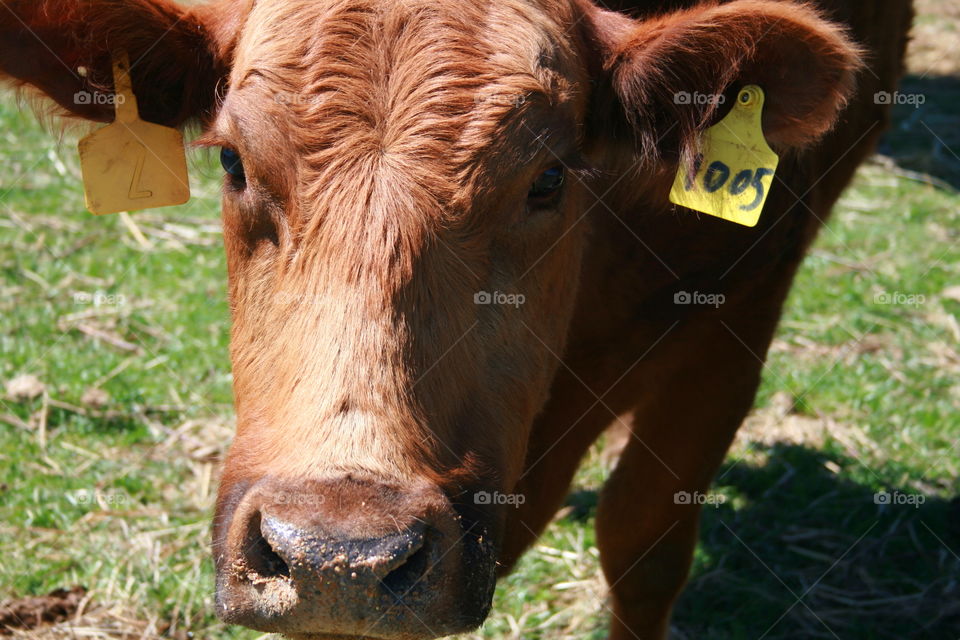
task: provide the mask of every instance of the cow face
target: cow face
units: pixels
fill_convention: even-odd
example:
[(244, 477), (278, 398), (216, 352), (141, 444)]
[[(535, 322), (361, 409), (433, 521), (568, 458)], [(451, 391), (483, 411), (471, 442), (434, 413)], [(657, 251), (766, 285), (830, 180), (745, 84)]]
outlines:
[[(261, 1), (254, 7), (239, 43), (223, 105), (203, 142), (223, 149), (227, 170), (224, 218), (234, 316), (232, 343), (238, 428), (223, 484), (220, 515), (231, 523), (220, 530), (221, 600), (226, 618), (264, 628), (258, 584), (230, 563), (248, 570), (250, 541), (264, 538), (292, 574), (265, 584), (300, 600), (284, 613), (303, 617), (304, 631), (325, 627), (345, 635), (446, 634), (478, 625), (489, 607), (503, 508), (493, 496), (508, 495), (521, 470), (529, 426), (546, 396), (576, 297), (586, 190), (581, 180), (588, 164), (581, 151), (588, 79), (568, 29), (574, 21), (570, 5), (550, 11), (529, 4), (438, 5), (432, 2), (283, 3)], [(308, 539), (350, 557), (339, 566), (330, 556), (311, 557), (301, 578), (290, 548)], [(269, 529), (276, 520), (301, 531), (282, 542)], [(304, 599), (299, 584), (316, 583), (316, 596)]]
[[(708, 6), (639, 23), (578, 0), (436, 1), (420, 0), (268, 0), (225, 2), (187, 12), (161, 0), (68, 3), (56, 19), (37, 2), (6, 7), (18, 20), (0, 15), (0, 34), (20, 44), (16, 51), (0, 44), (0, 69), (21, 83), (37, 87), (77, 116), (110, 119), (98, 105), (72, 106), (66, 96), (108, 74), (110, 50), (121, 47), (132, 53), (134, 86), (148, 119), (174, 124), (198, 116), (206, 130), (200, 143), (219, 149), (225, 170), (223, 218), (232, 314), (232, 355), (238, 427), (222, 480), (214, 530), (218, 613), (227, 621), (298, 637), (416, 639), (461, 632), (481, 623), (489, 607), (506, 510), (522, 498), (510, 494), (522, 470), (531, 423), (546, 400), (574, 310), (591, 215), (623, 214), (677, 168), (677, 157), (717, 115), (717, 101), (693, 104), (674, 99), (678, 92), (718, 95), (754, 81), (769, 94), (764, 130), (775, 145), (796, 147), (828, 129), (849, 89), (857, 55), (841, 34), (807, 8), (755, 0)], [(601, 202), (598, 179), (627, 175), (635, 201)], [(86, 78), (61, 74), (44, 50), (92, 71)]]

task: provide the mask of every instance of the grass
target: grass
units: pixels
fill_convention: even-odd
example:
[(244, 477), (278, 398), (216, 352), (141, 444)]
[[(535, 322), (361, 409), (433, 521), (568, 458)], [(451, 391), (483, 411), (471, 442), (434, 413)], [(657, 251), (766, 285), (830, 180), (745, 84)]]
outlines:
[[(918, 639), (945, 640), (960, 637), (960, 519), (957, 446), (960, 435), (960, 184), (958, 79), (926, 73), (915, 59), (903, 90), (924, 91), (929, 99), (918, 112), (904, 105), (879, 157), (864, 166), (803, 266), (768, 362), (756, 407), (714, 485), (724, 504), (707, 510), (690, 585), (677, 606), (676, 637), (730, 640), (769, 638)], [(194, 199), (186, 206), (133, 216), (150, 247), (144, 246), (117, 215), (93, 219), (84, 210), (73, 141), (58, 145), (8, 98), (0, 113), (0, 381), (32, 374), (38, 396), (28, 399), (4, 398), (0, 418), (0, 598), (44, 594), (58, 587), (87, 586), (90, 596), (74, 621), (18, 634), (30, 638), (91, 637), (256, 638), (260, 634), (219, 624), (212, 614), (213, 571), (208, 552), (208, 530), (218, 472), (218, 459), (232, 434), (225, 268), (218, 228), (218, 169), (206, 155), (193, 158)], [(598, 449), (584, 462), (568, 506), (514, 573), (498, 586), (494, 613), (476, 638), (604, 638), (607, 615), (593, 532), (595, 496), (607, 472)], [(882, 491), (924, 504), (876, 504), (875, 494)], [(939, 3), (928, 0), (920, 25), (943, 30), (932, 14)]]

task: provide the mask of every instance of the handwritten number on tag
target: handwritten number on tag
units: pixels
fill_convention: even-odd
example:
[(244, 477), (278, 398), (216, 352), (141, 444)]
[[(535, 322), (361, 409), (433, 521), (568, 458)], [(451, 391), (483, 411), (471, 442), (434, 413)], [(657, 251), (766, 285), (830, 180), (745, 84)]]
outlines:
[(142, 188), (141, 186), (143, 169), (146, 159), (146, 150), (142, 144), (136, 144), (137, 154), (137, 159), (131, 185), (127, 196), (132, 200), (148, 198), (153, 196), (153, 192)]
[[(739, 172), (730, 181), (731, 169), (721, 161), (714, 161), (709, 165), (702, 178), (702, 187), (709, 193), (715, 193), (728, 184), (727, 188), (730, 194), (735, 196), (743, 193), (749, 187), (753, 187), (756, 191), (756, 197), (752, 202), (740, 206), (741, 210), (748, 211), (753, 210), (764, 201), (765, 186), (762, 179), (775, 173), (770, 169), (761, 167), (755, 170), (747, 169)], [(702, 162), (702, 156), (698, 156), (684, 182), (687, 191), (694, 189), (696, 176)]]

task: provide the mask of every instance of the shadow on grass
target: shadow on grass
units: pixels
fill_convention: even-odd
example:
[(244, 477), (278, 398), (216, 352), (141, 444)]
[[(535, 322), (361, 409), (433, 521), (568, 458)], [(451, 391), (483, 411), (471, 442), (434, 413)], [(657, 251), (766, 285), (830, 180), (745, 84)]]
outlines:
[(687, 639), (734, 640), (840, 638), (847, 640), (956, 640), (960, 635), (960, 502), (921, 496), (911, 489), (888, 487), (889, 502), (923, 500), (923, 504), (878, 504), (874, 488), (838, 477), (824, 465), (833, 462), (849, 468), (858, 466), (855, 461), (834, 459), (817, 450), (791, 445), (772, 448), (769, 461), (761, 467), (729, 463), (722, 469), (717, 487), (738, 497), (716, 508), (706, 507), (694, 571), (675, 611), (674, 625)]
[(900, 83), (899, 96), (890, 98), (901, 102), (893, 106), (893, 124), (883, 137), (879, 146), (879, 152), (893, 159), (900, 168), (919, 174), (915, 177), (923, 182), (924, 176), (932, 176), (936, 185), (942, 188), (960, 189), (960, 76), (906, 75)]

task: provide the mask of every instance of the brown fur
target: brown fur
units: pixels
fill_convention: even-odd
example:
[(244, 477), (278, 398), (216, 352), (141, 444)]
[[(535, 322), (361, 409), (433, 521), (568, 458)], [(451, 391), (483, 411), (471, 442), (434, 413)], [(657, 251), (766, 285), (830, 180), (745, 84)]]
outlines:
[[(680, 0), (669, 13), (653, 0), (623, 5), (645, 19), (602, 10), (584, 0), (328, 0), (240, 0), (184, 11), (166, 0), (0, 0), (0, 69), (18, 85), (37, 88), (78, 117), (109, 120), (108, 111), (73, 106), (72, 93), (89, 85), (110, 86), (108, 52), (119, 46), (132, 52), (134, 88), (147, 118), (172, 125), (200, 119), (205, 129), (201, 144), (235, 148), (245, 160), (246, 186), (225, 185), (223, 216), (233, 318), (232, 355), (238, 428), (223, 477), (215, 531), (219, 569), (246, 534), (242, 519), (264, 510), (264, 478), (304, 487), (392, 487), (435, 487), (430, 518), (457, 517), (465, 532), (495, 545), (502, 572), (509, 569), (553, 514), (586, 447), (619, 415), (632, 416), (633, 435), (603, 495), (597, 527), (604, 569), (613, 586), (613, 639), (664, 636), (673, 600), (683, 585), (696, 537), (698, 509), (672, 503), (674, 491), (705, 491), (755, 393), (761, 365), (796, 267), (823, 218), (880, 132), (887, 110), (872, 103), (873, 91), (891, 90), (899, 73), (910, 2), (898, 0), (887, 12), (845, 10), (831, 0), (806, 4), (758, 0), (723, 3)], [(670, 207), (665, 198), (678, 163), (724, 109), (675, 102), (676, 91), (732, 95), (747, 82), (765, 87), (764, 134), (785, 156), (759, 226), (751, 230)], [(563, 199), (551, 210), (528, 210), (525, 193), (538, 174), (557, 163), (570, 167)], [(724, 293), (728, 301), (718, 310), (671, 304), (679, 290)], [(524, 493), (521, 509), (476, 506), (471, 498), (477, 490)], [(473, 304), (476, 291), (523, 293), (520, 307)], [(385, 522), (339, 510), (353, 535), (384, 530)], [(68, 66), (92, 69), (87, 80), (72, 75), (22, 27), (25, 22)], [(459, 572), (486, 572), (465, 553)], [(815, 7), (831, 9), (848, 27), (828, 22)], [(856, 75), (866, 53), (873, 73)], [(480, 586), (462, 597), (490, 598)]]

